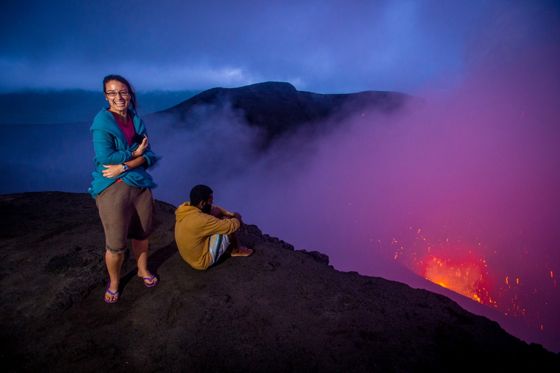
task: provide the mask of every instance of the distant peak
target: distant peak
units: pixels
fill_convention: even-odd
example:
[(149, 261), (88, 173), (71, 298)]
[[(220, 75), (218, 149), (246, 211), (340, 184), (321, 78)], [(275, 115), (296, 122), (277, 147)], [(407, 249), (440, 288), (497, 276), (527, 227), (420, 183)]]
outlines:
[(291, 83), (285, 82), (272, 81), (268, 81), (266, 82), (262, 82), (248, 85), (236, 88), (234, 89), (268, 89), (266, 90), (274, 89), (291, 90), (296, 91), (296, 89)]
[(275, 86), (282, 87), (288, 87), (294, 89), (296, 89), (292, 84), (287, 82), (273, 81), (265, 81), (267, 82), (263, 82), (252, 84), (253, 85), (248, 85), (248, 87), (252, 86), (259, 87), (259, 86), (266, 87), (271, 87)]

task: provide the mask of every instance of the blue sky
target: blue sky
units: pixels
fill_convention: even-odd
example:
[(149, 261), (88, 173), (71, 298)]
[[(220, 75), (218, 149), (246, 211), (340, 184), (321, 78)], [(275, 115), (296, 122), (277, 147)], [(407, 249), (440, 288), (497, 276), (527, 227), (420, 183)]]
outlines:
[(31, 88), (74, 88), (97, 89), (103, 76), (110, 73), (119, 73), (129, 77), (139, 90), (159, 89), (164, 90), (205, 89), (217, 86), (230, 87), (271, 80), (288, 81), (300, 89), (322, 92), (347, 92), (365, 90), (394, 90), (411, 92), (435, 81), (460, 79), (478, 41), (487, 37), (483, 32), (496, 26), (511, 12), (527, 12), (529, 23), (539, 24), (539, 17), (553, 9), (558, 15), (558, 10), (552, 1), (427, 1), (371, 1), (315, 0), (309, 1), (159, 1), (59, 1), (9, 1), (3, 4), (0, 16), (0, 92)]

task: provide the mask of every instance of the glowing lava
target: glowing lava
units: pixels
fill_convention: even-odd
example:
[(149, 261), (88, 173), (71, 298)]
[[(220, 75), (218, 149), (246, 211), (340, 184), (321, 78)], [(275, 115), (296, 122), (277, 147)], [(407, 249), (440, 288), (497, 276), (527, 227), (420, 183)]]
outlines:
[[(421, 228), (409, 227), (409, 234), (404, 240), (392, 239), (390, 243), (394, 251), (393, 259), (398, 261), (429, 281), (483, 304), (498, 307), (497, 302), (490, 294), (491, 282), (486, 259), (478, 254), (483, 247), (479, 240), (469, 244), (463, 240), (457, 239), (453, 240), (446, 236), (434, 240), (425, 234)], [(508, 284), (510, 279), (506, 277), (504, 281)], [(513, 280), (519, 284), (519, 278)]]
[(429, 255), (419, 262), (419, 273), (425, 278), (430, 281), (474, 300), (483, 304), (490, 304), (495, 305), (495, 301), (490, 297), (488, 289), (488, 274), (484, 260), (468, 259), (460, 260), (453, 260), (445, 258)]

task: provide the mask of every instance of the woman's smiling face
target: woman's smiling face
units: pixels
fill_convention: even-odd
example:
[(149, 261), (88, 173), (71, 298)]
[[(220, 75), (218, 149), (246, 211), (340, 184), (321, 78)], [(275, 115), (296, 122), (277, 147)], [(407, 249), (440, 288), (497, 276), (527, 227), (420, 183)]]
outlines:
[(122, 115), (126, 114), (129, 105), (131, 100), (130, 93), (126, 85), (116, 80), (109, 80), (105, 85), (105, 95), (106, 99), (109, 103), (109, 110), (113, 112), (118, 113)]

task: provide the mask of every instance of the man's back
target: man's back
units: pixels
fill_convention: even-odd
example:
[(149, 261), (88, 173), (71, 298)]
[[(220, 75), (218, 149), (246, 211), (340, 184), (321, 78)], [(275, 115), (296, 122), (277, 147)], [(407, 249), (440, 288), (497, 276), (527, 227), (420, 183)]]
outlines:
[(176, 211), (175, 238), (179, 252), (183, 259), (195, 269), (207, 269), (212, 263), (212, 258), (209, 251), (210, 241), (210, 237), (215, 234), (231, 234), (238, 230), (240, 226), (240, 222), (237, 218), (221, 219), (217, 218), (209, 214), (203, 213), (198, 207), (192, 206), (188, 202), (179, 206)]

